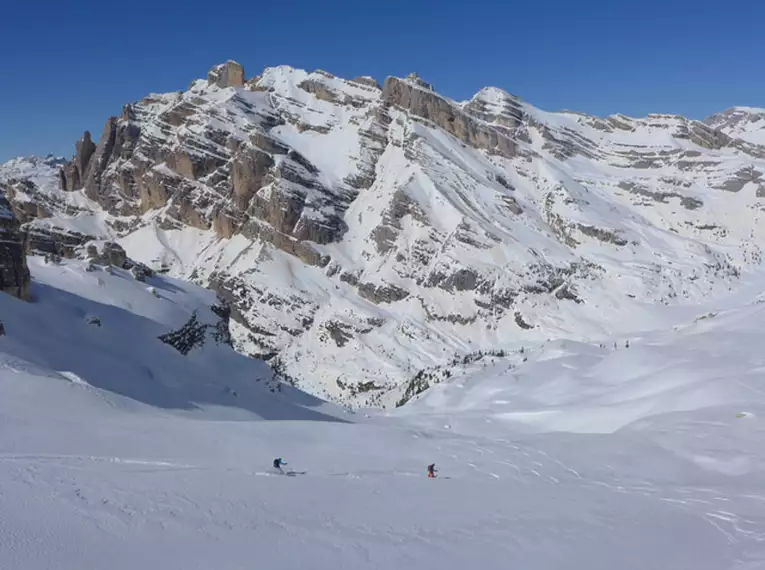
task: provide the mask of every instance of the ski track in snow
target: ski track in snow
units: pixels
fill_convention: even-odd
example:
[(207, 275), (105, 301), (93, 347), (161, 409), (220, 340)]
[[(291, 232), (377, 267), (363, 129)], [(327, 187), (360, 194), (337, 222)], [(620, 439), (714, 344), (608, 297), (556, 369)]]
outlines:
[[(578, 494), (577, 488), (594, 490), (596, 495), (606, 492), (614, 498), (602, 497), (602, 501), (618, 501), (620, 495), (634, 495), (664, 503), (665, 508), (676, 509), (704, 520), (732, 545), (752, 540), (758, 542), (765, 540), (765, 529), (762, 517), (758, 522), (736, 512), (734, 506), (750, 503), (750, 496), (715, 497), (716, 490), (701, 488), (686, 488), (670, 493), (668, 489), (658, 489), (649, 481), (639, 481), (625, 486), (616, 482), (584, 478), (573, 469), (540, 449), (499, 446), (495, 441), (480, 445), (476, 442), (449, 441), (440, 443), (456, 453), (445, 453), (450, 459), (439, 463), (442, 472), (457, 472), (452, 463), (463, 463), (470, 470), (429, 484), (454, 485), (461, 481), (500, 493), (513, 490), (520, 483), (528, 486), (528, 476), (534, 477), (544, 485), (566, 485), (567, 493)], [(57, 468), (72, 468), (94, 474), (106, 480), (118, 479), (121, 473), (132, 478), (149, 477), (167, 471), (198, 471), (206, 481), (247, 478), (297, 476), (308, 480), (341, 478), (395, 486), (398, 478), (422, 478), (424, 474), (413, 471), (360, 470), (343, 472), (306, 471), (302, 472), (249, 471), (212, 465), (196, 465), (180, 462), (151, 459), (98, 456), (15, 454), (2, 453), (0, 457), (0, 469), (7, 476), (1, 465), (9, 463), (24, 466), (13, 475), (28, 485), (51, 485), (42, 475), (47, 471), (55, 471), (57, 483), (48, 491), (78, 505), (78, 512), (91, 518), (102, 509), (112, 513), (108, 516), (149, 519), (160, 510), (192, 518), (203, 517), (206, 526), (227, 527), (233, 524), (225, 518), (220, 518), (205, 506), (196, 504), (191, 496), (180, 494), (173, 499), (164, 495), (162, 503), (149, 507), (156, 500), (150, 496), (133, 495), (118, 489), (112, 490), (120, 500), (100, 495), (88, 487), (86, 480), (80, 483), (76, 475), (69, 477)], [(490, 460), (481, 463), (477, 458), (491, 456)], [(721, 502), (726, 503), (724, 510), (713, 505)]]
[[(162, 459), (85, 455), (1, 453), (0, 458), (0, 480), (35, 489), (35, 495), (45, 494), (102, 533), (113, 534), (126, 525), (167, 530), (169, 526), (194, 524), (209, 540), (219, 540), (228, 533), (248, 529), (252, 533), (262, 524), (270, 524), (272, 530), (293, 541), (304, 531), (315, 532), (319, 527), (305, 527), (300, 515), (278, 516), (270, 523), (265, 523), (268, 499), (273, 493), (291, 495), (293, 491), (288, 487), (260, 491), (258, 481), (265, 477), (277, 484), (293, 485), (302, 479), (310, 490), (319, 481), (344, 480), (343, 487), (356, 481), (375, 496), (389, 496), (402, 490), (401, 485), (414, 485), (418, 496), (429, 494), (422, 485), (449, 486), (446, 496), (456, 500), (467, 489), (479, 489), (487, 496), (524, 493), (539, 486), (565, 488), (564, 496), (584, 495), (605, 503), (618, 503), (623, 496), (641, 497), (656, 517), (668, 509), (702, 520), (732, 546), (765, 540), (762, 512), (757, 521), (735, 508), (752, 503), (749, 497), (732, 494), (720, 498), (714, 489), (688, 487), (680, 489), (659, 488), (649, 481), (636, 481), (629, 484), (586, 477), (546, 451), (527, 445), (504, 445), (491, 441), (437, 440), (442, 452), (433, 449), (431, 454), (443, 457), (436, 465), (447, 477), (433, 481), (424, 480), (424, 472), (380, 469), (359, 469), (335, 472), (324, 469), (296, 470), (295, 477), (285, 477), (273, 471)], [(384, 543), (393, 540), (411, 541), (412, 537), (386, 535), (385, 524), (369, 522), (352, 530), (338, 518), (325, 519), (325, 529), (375, 536)], [(245, 498), (231, 492), (220, 495), (214, 491), (216, 506), (198, 490), (210, 484), (217, 488), (246, 489)], [(360, 557), (351, 556), (357, 565), (373, 567), (378, 547)], [(179, 489), (172, 481), (163, 479), (165, 473), (184, 478), (185, 484)], [(22, 538), (10, 536), (15, 549), (24, 548)], [(306, 505), (295, 504), (290, 507), (293, 511), (305, 512)], [(414, 541), (437, 548), (430, 540)], [(542, 489), (535, 493), (540, 498), (547, 494)], [(464, 532), (484, 532), (477, 528)], [(344, 549), (341, 557), (350, 556)], [(418, 508), (429, 508), (423, 502)], [(35, 537), (24, 537), (32, 543)], [(474, 524), (466, 520), (468, 529)]]

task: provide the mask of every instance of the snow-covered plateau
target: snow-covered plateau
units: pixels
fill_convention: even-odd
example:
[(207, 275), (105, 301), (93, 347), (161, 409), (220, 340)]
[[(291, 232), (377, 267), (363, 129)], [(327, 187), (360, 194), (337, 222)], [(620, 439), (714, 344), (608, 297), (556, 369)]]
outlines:
[[(765, 204), (765, 109), (735, 107), (699, 122), (676, 115), (594, 117), (572, 112), (547, 113), (498, 88), (483, 88), (468, 102), (448, 100), (419, 77), (344, 80), (325, 72), (276, 67), (248, 80), (239, 64), (228, 61), (179, 92), (149, 95), (108, 120), (98, 142), (85, 132), (70, 161), (52, 156), (16, 158), (0, 167), (0, 429), (0, 569), (46, 569), (434, 568), (745, 570), (765, 568), (765, 332), (765, 270), (761, 259), (765, 233), (759, 218)], [(286, 460), (283, 474), (271, 466), (276, 457)]]

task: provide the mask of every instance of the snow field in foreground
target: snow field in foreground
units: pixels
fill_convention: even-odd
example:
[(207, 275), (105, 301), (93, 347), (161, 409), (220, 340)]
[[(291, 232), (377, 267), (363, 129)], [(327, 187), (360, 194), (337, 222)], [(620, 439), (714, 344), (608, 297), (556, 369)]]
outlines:
[[(491, 569), (513, 564), (536, 568), (736, 568), (739, 561), (762, 559), (764, 494), (754, 480), (741, 485), (721, 477), (711, 477), (658, 447), (626, 436), (617, 450), (610, 436), (527, 436), (503, 441), (412, 429), (402, 425), (303, 422), (212, 421), (145, 409), (138, 411), (111, 407), (95, 392), (72, 383), (25, 374), (3, 375), (0, 452), (1, 564), (3, 568), (140, 567), (177, 568), (271, 568), (390, 568), (434, 564), (443, 568), (466, 568), (478, 561)], [(283, 455), (295, 477), (277, 476), (269, 466), (274, 455)], [(435, 460), (442, 478), (434, 481), (425, 478), (425, 464)]]
[[(7, 331), (0, 346), (0, 568), (230, 569), (241, 568), (452, 568), (605, 569), (751, 569), (765, 566), (765, 455), (762, 450), (765, 391), (759, 387), (759, 304), (753, 301), (671, 330), (636, 335), (629, 350), (562, 341), (549, 343), (510, 372), (504, 362), (475, 366), (397, 411), (348, 413), (289, 388), (273, 393), (267, 389), (268, 368), (209, 342), (185, 358), (155, 337), (183, 324), (195, 309), (205, 323), (215, 296), (191, 285), (159, 277), (142, 284), (123, 274), (86, 273), (80, 263), (46, 266), (32, 258), (35, 302), (28, 304), (0, 296), (0, 312)], [(281, 455), (293, 476), (277, 476), (270, 464)], [(425, 466), (435, 461), (440, 479), (426, 479)], [(100, 329), (84, 321), (91, 312), (102, 317)], [(147, 290), (154, 285), (162, 298), (158, 299)]]

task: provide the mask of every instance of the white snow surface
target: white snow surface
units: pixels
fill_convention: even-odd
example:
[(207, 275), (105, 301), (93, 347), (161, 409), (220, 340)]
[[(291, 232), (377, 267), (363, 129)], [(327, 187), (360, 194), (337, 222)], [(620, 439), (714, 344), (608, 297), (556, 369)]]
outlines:
[[(86, 272), (79, 261), (49, 266), (32, 257), (33, 303), (0, 296), (0, 309), (7, 334), (0, 341), (0, 568), (33, 570), (59, 568), (167, 569), (312, 568), (322, 569), (417, 568), (641, 569), (749, 570), (765, 566), (765, 452), (762, 448), (765, 389), (762, 385), (762, 279), (753, 277), (735, 294), (700, 314), (667, 309), (665, 318), (676, 325), (616, 339), (618, 347), (561, 340), (502, 359), (475, 363), (397, 411), (345, 412), (287, 387), (274, 393), (266, 388), (270, 374), (266, 366), (208, 342), (185, 358), (155, 337), (184, 323), (195, 309), (204, 323), (215, 321), (208, 308), (215, 299), (208, 291), (173, 279), (153, 278), (142, 284), (125, 273)], [(287, 461), (285, 477), (270, 468), (274, 456)], [(434, 461), (439, 472), (436, 480), (425, 478), (425, 466)], [(92, 314), (101, 317), (101, 328), (84, 322)]]

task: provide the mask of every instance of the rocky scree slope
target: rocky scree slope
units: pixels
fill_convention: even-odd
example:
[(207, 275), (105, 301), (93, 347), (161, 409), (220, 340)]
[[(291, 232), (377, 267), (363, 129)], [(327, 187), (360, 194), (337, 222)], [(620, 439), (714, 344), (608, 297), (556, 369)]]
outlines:
[(765, 237), (760, 219), (765, 201), (765, 148), (756, 109), (724, 113), (701, 122), (674, 115), (594, 117), (572, 112), (547, 113), (498, 88), (486, 88), (464, 103), (443, 97), (416, 75), (387, 78), (382, 87), (368, 76), (346, 81), (323, 71), (306, 72), (282, 65), (247, 80), (240, 64), (227, 61), (179, 92), (152, 95), (124, 106), (121, 115), (109, 118), (97, 143), (85, 132), (72, 159), (18, 159), (0, 167), (0, 183), (30, 235), (30, 246), (73, 255), (78, 246), (93, 240), (117, 240), (131, 257), (161, 271), (211, 287), (232, 305), (232, 334), (239, 351), (270, 360), (272, 366), (314, 394), (354, 405), (390, 405), (400, 400), (419, 371), (480, 350), (514, 350), (560, 336), (593, 339), (657, 325), (661, 306), (692, 304), (733, 287), (741, 271), (760, 262)]

